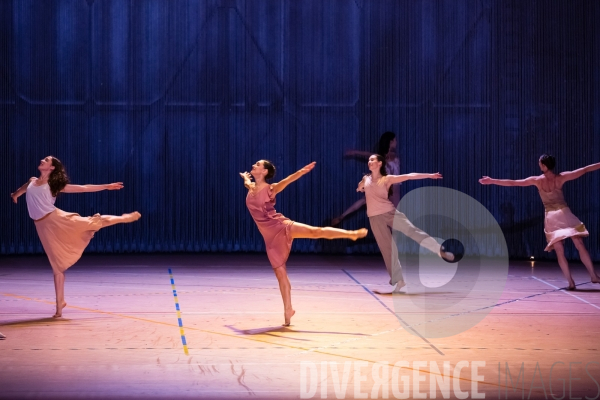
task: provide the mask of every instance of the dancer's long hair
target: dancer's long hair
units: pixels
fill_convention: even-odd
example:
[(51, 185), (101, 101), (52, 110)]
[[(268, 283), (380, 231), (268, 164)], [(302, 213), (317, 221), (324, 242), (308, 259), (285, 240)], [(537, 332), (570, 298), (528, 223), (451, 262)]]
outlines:
[(57, 197), (57, 196), (64, 188), (70, 181), (63, 165), (60, 160), (53, 156), (51, 156), (52, 160), (52, 165), (54, 166), (54, 170), (50, 174), (48, 179), (48, 183), (53, 197)]
[[(376, 159), (382, 163), (380, 169), (379, 173), (380, 171), (381, 176), (387, 176), (386, 163), (385, 157), (379, 154), (372, 154), (378, 158)], [(391, 197), (393, 193), (393, 188), (391, 184), (388, 191), (388, 197)], [(370, 173), (367, 175), (371, 175)]]
[(554, 172), (554, 170), (556, 163), (555, 157), (551, 155), (545, 154), (543, 154), (539, 159), (540, 162), (547, 167), (550, 171)]
[(276, 172), (276, 170), (275, 166), (271, 162), (267, 160), (263, 160), (263, 167), (268, 170), (268, 172), (264, 179), (270, 179), (274, 177)]
[(392, 131), (388, 131), (384, 133), (380, 137), (377, 150), (377, 154), (383, 155), (385, 158), (390, 150), (390, 144), (396, 137), (395, 133), (391, 132)]

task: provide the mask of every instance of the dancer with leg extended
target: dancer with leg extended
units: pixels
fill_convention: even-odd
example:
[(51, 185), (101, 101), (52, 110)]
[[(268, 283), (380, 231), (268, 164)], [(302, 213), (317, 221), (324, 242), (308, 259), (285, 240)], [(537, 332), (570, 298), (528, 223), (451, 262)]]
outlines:
[(600, 163), (593, 164), (573, 171), (567, 171), (556, 174), (554, 170), (556, 162), (553, 156), (545, 154), (540, 157), (538, 163), (543, 175), (533, 176), (520, 180), (494, 179), (487, 176), (482, 177), (479, 182), (485, 185), (493, 184), (503, 186), (536, 186), (545, 208), (544, 230), (548, 244), (544, 250), (549, 252), (555, 250), (560, 267), (569, 284), (566, 290), (575, 290), (576, 286), (571, 274), (568, 262), (564, 254), (564, 240), (570, 237), (579, 253), (580, 258), (590, 275), (592, 283), (600, 283), (600, 278), (596, 273), (589, 254), (583, 242), (582, 237), (588, 237), (589, 233), (583, 223), (572, 213), (565, 200), (562, 190), (564, 183), (578, 178), (586, 173), (600, 169)]
[(246, 202), (249, 211), (264, 239), (268, 257), (278, 281), (284, 305), (284, 326), (289, 326), (291, 318), (295, 313), (291, 303), (291, 285), (287, 274), (286, 263), (290, 252), (293, 239), (305, 238), (312, 239), (348, 239), (355, 240), (365, 237), (368, 231), (364, 228), (354, 231), (350, 231), (328, 227), (315, 227), (292, 221), (275, 211), (275, 196), (290, 184), (311, 171), (316, 163), (311, 163), (277, 183), (270, 184), (265, 181), (275, 176), (275, 168), (272, 163), (266, 160), (260, 160), (253, 165), (250, 173), (246, 172), (240, 174), (248, 191)]
[[(442, 175), (438, 173), (432, 174), (413, 173), (400, 175), (388, 175), (385, 166), (385, 158), (377, 154), (369, 156), (368, 167), (371, 173), (364, 176), (357, 187), (357, 191), (364, 192), (367, 206), (367, 213), (372, 231), (385, 262), (386, 268), (390, 276), (390, 283), (393, 287), (391, 293), (398, 293), (405, 284), (400, 263), (398, 257), (397, 248), (392, 239), (392, 230), (398, 230), (438, 256), (449, 262), (454, 261), (454, 255), (444, 250), (437, 241), (411, 223), (403, 213), (399, 212), (387, 196), (391, 185), (409, 180), (424, 179), (441, 179)], [(391, 292), (377, 290), (376, 293), (386, 294)]]
[[(387, 131), (381, 135), (378, 143), (377, 154), (385, 155), (385, 166), (387, 174), (392, 175), (399, 175), (399, 160), (396, 151), (396, 136), (393, 132)], [(337, 217), (333, 218), (331, 222), (332, 226), (337, 226), (349, 215), (353, 213), (366, 204), (365, 198), (361, 197), (340, 215)], [(389, 197), (395, 207), (397, 206), (400, 200), (400, 192), (399, 188), (400, 184), (393, 184)], [(367, 159), (370, 157), (372, 153), (358, 150), (349, 150), (344, 154), (347, 156), (352, 156), (363, 157)]]
[(40, 174), (39, 178), (33, 177), (26, 183), (11, 195), (13, 202), (17, 203), (17, 198), (26, 193), (26, 199), (29, 215), (34, 221), (38, 235), (52, 267), (54, 275), (54, 281), (56, 296), (56, 312), (53, 317), (61, 317), (63, 308), (67, 305), (64, 299), (64, 291), (65, 271), (78, 261), (87, 245), (93, 237), (95, 232), (102, 228), (119, 223), (127, 223), (137, 221), (141, 216), (139, 212), (117, 216), (96, 214), (91, 217), (82, 217), (78, 214), (65, 212), (55, 207), (54, 204), (59, 193), (74, 193), (95, 192), (105, 190), (118, 190), (124, 187), (121, 182), (102, 185), (75, 185), (71, 184), (62, 163), (56, 157), (48, 156), (40, 161), (38, 168)]

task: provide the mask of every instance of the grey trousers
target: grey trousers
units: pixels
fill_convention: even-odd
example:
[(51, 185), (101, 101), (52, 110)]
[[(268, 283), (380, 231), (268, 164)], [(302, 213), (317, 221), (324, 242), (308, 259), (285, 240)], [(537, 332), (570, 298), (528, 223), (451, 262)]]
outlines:
[(388, 272), (390, 276), (390, 284), (394, 285), (399, 282), (404, 282), (401, 266), (398, 257), (397, 245), (393, 242), (392, 233), (392, 229), (399, 231), (435, 254), (439, 255), (440, 249), (440, 244), (429, 235), (413, 225), (404, 214), (396, 210), (383, 214), (369, 217), (370, 226), (384, 260)]

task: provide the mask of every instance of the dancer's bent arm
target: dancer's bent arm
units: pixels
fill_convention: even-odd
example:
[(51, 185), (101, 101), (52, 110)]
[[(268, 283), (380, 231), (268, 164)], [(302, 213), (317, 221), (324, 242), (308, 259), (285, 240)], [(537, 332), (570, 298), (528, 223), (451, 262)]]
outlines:
[(365, 192), (365, 182), (367, 175), (365, 175), (359, 183), (357, 188), (356, 191), (359, 192)]
[(272, 195), (273, 196), (282, 191), (291, 183), (295, 181), (312, 170), (316, 164), (316, 162), (312, 162), (301, 169), (285, 178), (279, 182), (275, 183), (271, 185)]
[(398, 175), (388, 175), (384, 178), (386, 178), (386, 184), (390, 185), (400, 183), (409, 180), (432, 179), (442, 179), (442, 175), (438, 172), (438, 173), (429, 174), (423, 173), (413, 173)]
[(11, 193), (11, 197), (14, 203), (17, 203), (17, 199), (26, 192), (28, 186), (31, 182), (32, 180), (36, 179), (35, 177), (31, 177), (29, 180), (18, 189), (15, 192)]
[(255, 183), (251, 181), (251, 177), (250, 173), (246, 172), (242, 173), (240, 171), (240, 175), (244, 181), (244, 186), (249, 190), (255, 187)]
[(123, 184), (121, 181), (116, 183), (107, 184), (101, 185), (88, 185), (90, 184), (83, 185), (79, 185), (67, 184), (62, 191), (64, 193), (79, 193), (92, 192), (96, 192), (104, 190), (118, 190), (123, 188)]
[(500, 179), (494, 179), (487, 176), (484, 176), (478, 181), (482, 184), (487, 185), (492, 184), (502, 186), (522, 186), (520, 187), (536, 185), (537, 187), (538, 178), (537, 176), (533, 176), (523, 179), (518, 180)]
[(600, 163), (595, 163), (579, 169), (572, 171), (565, 171), (561, 173), (560, 172), (560, 177), (565, 181), (573, 180), (578, 178), (587, 173), (590, 172), (600, 169)]

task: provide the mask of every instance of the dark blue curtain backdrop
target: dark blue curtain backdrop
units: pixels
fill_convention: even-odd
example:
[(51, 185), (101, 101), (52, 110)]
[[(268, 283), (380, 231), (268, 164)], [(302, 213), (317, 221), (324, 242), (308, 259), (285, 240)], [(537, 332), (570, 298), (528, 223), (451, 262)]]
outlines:
[[(39, 160), (50, 153), (63, 160), (74, 183), (125, 182), (124, 191), (61, 195), (56, 206), (85, 215), (140, 211), (144, 217), (136, 224), (106, 228), (95, 235), (88, 252), (156, 252), (263, 251), (264, 243), (244, 205), (246, 192), (238, 175), (259, 158), (272, 159), (281, 179), (314, 159), (318, 167), (279, 195), (277, 209), (294, 220), (319, 226), (360, 198), (354, 189), (366, 168), (365, 160), (344, 158), (346, 148), (372, 150), (382, 131), (396, 131), (402, 172), (442, 172), (445, 180), (409, 182), (401, 186), (403, 193), (421, 186), (439, 185), (460, 190), (483, 203), (503, 226), (512, 257), (554, 257), (544, 254), (543, 208), (535, 188), (482, 187), (476, 180), (483, 175), (502, 178), (522, 178), (539, 173), (537, 158), (543, 152), (556, 154), (559, 170), (571, 170), (600, 160), (600, 2), (587, 0), (141, 0), (0, 0), (0, 111), (2, 182), (0, 249), (1, 254), (42, 252), (33, 222), (27, 216), (24, 196), (15, 206), (8, 195), (36, 173)], [(599, 171), (567, 184), (564, 191), (572, 209), (592, 232), (586, 243), (595, 260), (600, 260)], [(294, 250), (303, 252), (366, 253), (377, 251), (373, 239), (357, 242), (296, 240)], [(343, 222), (345, 229), (369, 226), (364, 209)], [(577, 257), (569, 243), (568, 257)]]

